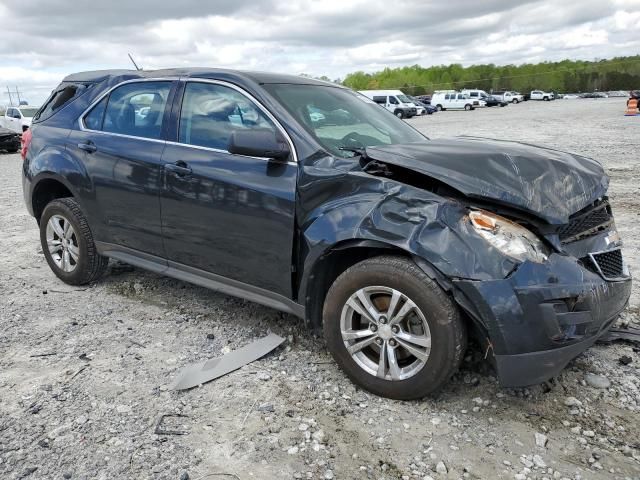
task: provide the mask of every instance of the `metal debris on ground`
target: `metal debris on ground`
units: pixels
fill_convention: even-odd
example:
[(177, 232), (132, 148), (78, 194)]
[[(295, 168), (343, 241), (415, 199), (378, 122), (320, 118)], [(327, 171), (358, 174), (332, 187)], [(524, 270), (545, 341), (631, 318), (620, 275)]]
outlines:
[(267, 336), (227, 354), (185, 367), (178, 376), (172, 387), (175, 390), (182, 390), (189, 389), (218, 378), (242, 367), (264, 356), (276, 348), (283, 343), (285, 339), (272, 333)]
[(169, 418), (186, 418), (189, 416), (182, 414), (165, 414), (161, 416), (156, 425), (154, 432), (157, 435), (185, 435), (189, 433), (187, 430), (179, 430), (166, 428), (164, 424), (165, 420)]

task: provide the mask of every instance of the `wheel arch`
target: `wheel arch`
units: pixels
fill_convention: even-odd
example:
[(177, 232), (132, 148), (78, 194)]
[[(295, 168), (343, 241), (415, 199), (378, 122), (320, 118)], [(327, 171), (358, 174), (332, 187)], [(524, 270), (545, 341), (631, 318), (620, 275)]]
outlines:
[(394, 255), (412, 260), (428, 276), (435, 281), (446, 291), (451, 290), (451, 284), (437, 269), (426, 260), (396, 245), (376, 240), (360, 239), (352, 239), (340, 242), (328, 248), (324, 252), (315, 262), (305, 276), (301, 285), (300, 298), (304, 300), (306, 316), (306, 320), (313, 329), (320, 329), (322, 325), (322, 312), (327, 292), (337, 277), (352, 266), (366, 259), (384, 255)]
[(34, 179), (31, 197), (31, 203), (33, 214), (39, 224), (43, 212), (47, 204), (56, 199), (60, 198), (77, 197), (74, 187), (62, 176), (52, 173), (42, 173)]

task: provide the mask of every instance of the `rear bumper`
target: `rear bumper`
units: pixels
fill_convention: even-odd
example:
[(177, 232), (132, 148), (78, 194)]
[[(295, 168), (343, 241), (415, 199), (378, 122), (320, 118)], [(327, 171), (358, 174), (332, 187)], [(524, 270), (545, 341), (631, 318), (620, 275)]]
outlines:
[(543, 265), (525, 261), (508, 279), (487, 281), (454, 281), (456, 301), (483, 326), (492, 348), (501, 385), (511, 387), (532, 385), (546, 380), (558, 374), (571, 360), (593, 344), (610, 326), (627, 304), (631, 293), (631, 276), (618, 281), (608, 281), (584, 268), (573, 258), (554, 254)]

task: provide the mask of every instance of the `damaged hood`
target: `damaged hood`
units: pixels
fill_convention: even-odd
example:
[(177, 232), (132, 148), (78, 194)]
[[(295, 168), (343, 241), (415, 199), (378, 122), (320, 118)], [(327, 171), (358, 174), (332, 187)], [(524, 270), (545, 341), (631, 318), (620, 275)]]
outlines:
[(607, 192), (608, 178), (599, 162), (581, 156), (546, 148), (515, 142), (483, 139), (472, 137), (457, 138), (432, 140), (427, 143), (368, 147), (365, 152), (371, 159), (412, 170), (433, 178), (457, 190), (468, 197), (491, 201), (528, 212), (552, 224), (567, 224), (570, 215), (584, 208)]

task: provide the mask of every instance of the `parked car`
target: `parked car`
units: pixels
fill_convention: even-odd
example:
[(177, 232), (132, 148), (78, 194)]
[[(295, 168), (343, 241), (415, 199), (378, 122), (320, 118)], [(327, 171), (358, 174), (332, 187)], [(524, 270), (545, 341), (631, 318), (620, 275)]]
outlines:
[(491, 93), (493, 96), (503, 101), (516, 104), (526, 100), (523, 95), (517, 92), (509, 91), (496, 91)]
[(408, 97), (399, 90), (365, 90), (358, 92), (372, 100), (394, 114), (399, 118), (410, 118), (418, 114), (418, 110)]
[(587, 98), (591, 99), (598, 98), (608, 98), (608, 94), (601, 92), (588, 92), (580, 95), (581, 98)]
[(486, 102), (482, 100), (474, 100), (469, 98), (468, 96), (454, 90), (444, 90), (440, 91), (435, 91), (432, 97), (431, 104), (435, 106), (438, 111), (459, 109), (463, 109), (467, 111), (486, 106)]
[(415, 97), (420, 100), (423, 104), (427, 104), (430, 105), (431, 103), (431, 95), (419, 95)]
[(500, 107), (508, 106), (510, 104), (500, 98), (493, 95), (490, 95), (485, 98), (484, 98), (487, 107), (499, 106)]
[(6, 151), (11, 153), (16, 152), (19, 150), (21, 143), (20, 138), (20, 134), (6, 128), (0, 127), (0, 150)]
[[(22, 170), (25, 205), (38, 222), (43, 253), (54, 274), (71, 286), (97, 282), (112, 258), (161, 274), (254, 301), (305, 319), (311, 328), (322, 329), (331, 356), (354, 382), (377, 395), (400, 399), (420, 398), (445, 384), (463, 359), (468, 336), (475, 335), (496, 366), (498, 379), (505, 386), (523, 386), (546, 381), (605, 333), (630, 299), (631, 283), (607, 194), (608, 179), (600, 163), (582, 156), (516, 142), (463, 138), (430, 140), (374, 102), (343, 87), (296, 76), (209, 69), (86, 72), (67, 76), (35, 118)], [(135, 115), (135, 106), (142, 98), (153, 101), (143, 120)], [(328, 119), (334, 111), (347, 123), (338, 125), (310, 115), (312, 110)]]
[(20, 134), (30, 126), (32, 121), (32, 118), (37, 111), (39, 107), (23, 106), (17, 107), (7, 107), (3, 117), (0, 117), (0, 127), (8, 129)]
[(530, 100), (536, 100), (549, 101), (554, 100), (554, 94), (551, 92), (545, 92), (541, 90), (533, 90), (530, 94)]
[(489, 94), (483, 90), (473, 89), (463, 89), (459, 92), (467, 96), (471, 99), (478, 100), (482, 100), (486, 102), (486, 101), (489, 96)]
[(423, 115), (427, 114), (430, 115), (436, 112), (438, 110), (429, 104), (425, 103), (418, 98), (413, 96), (407, 96), (415, 104), (418, 109), (418, 114)]

